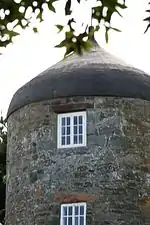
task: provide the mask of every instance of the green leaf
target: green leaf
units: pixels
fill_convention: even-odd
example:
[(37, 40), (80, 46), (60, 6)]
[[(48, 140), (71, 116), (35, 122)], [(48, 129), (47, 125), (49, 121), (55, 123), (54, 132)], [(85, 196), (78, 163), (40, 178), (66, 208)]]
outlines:
[(95, 19), (100, 23), (103, 18), (103, 13), (102, 15), (103, 9), (103, 7), (99, 6), (95, 6), (97, 7), (93, 7), (92, 10), (92, 18)]
[(42, 16), (42, 12), (39, 12), (39, 13), (36, 18), (41, 20), (40, 21), (41, 23), (43, 20)]
[(20, 34), (12, 30), (8, 30), (7, 32), (10, 37), (11, 37), (19, 35)]
[(61, 32), (63, 30), (64, 26), (63, 26), (59, 24), (55, 26), (58, 28), (59, 32)]
[(4, 120), (2, 116), (0, 118), (0, 123), (3, 124), (4, 122)]
[(76, 23), (75, 22), (74, 18), (73, 18), (69, 20), (68, 23), (70, 29), (70, 33), (71, 31), (73, 34), (74, 30), (72, 27), (72, 23)]
[(127, 7), (125, 4), (117, 3), (117, 6), (122, 9), (126, 9)]
[(67, 0), (65, 7), (65, 15), (71, 15), (72, 11), (71, 10), (71, 0)]
[(47, 3), (48, 5), (49, 10), (55, 13), (56, 11), (54, 5), (53, 7), (53, 2), (54, 2), (56, 1), (51, 1), (51, 0)]
[(105, 36), (106, 43), (108, 43), (109, 37), (108, 33), (110, 28), (106, 27)]
[(122, 31), (118, 29), (113, 27), (111, 27), (109, 28), (115, 31), (120, 32)]
[(64, 57), (66, 57), (73, 52), (74, 52), (75, 49), (71, 46), (73, 45), (69, 45), (66, 47), (66, 51)]
[(65, 33), (66, 39), (71, 39), (75, 36), (73, 36), (73, 32), (71, 31), (69, 31)]
[(150, 17), (148, 17), (143, 20), (145, 21), (150, 21)]
[(33, 31), (36, 33), (38, 33), (38, 29), (35, 27), (33, 27)]
[(59, 44), (54, 47), (60, 48), (61, 47), (65, 47), (66, 45), (66, 40), (64, 40)]
[(98, 24), (95, 28), (96, 33), (98, 30), (99, 32), (100, 27)]
[(149, 26), (147, 26), (145, 31), (143, 32), (146, 33), (150, 27), (150, 24), (147, 25)]

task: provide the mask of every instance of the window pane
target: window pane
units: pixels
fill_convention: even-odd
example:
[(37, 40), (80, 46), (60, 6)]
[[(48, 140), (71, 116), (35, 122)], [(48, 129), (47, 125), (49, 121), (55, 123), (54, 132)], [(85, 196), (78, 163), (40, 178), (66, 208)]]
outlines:
[(74, 139), (74, 144), (77, 144), (77, 136), (75, 134)]
[(84, 215), (84, 206), (80, 206), (80, 215)]
[(81, 144), (83, 142), (82, 139), (82, 135), (79, 135), (79, 143)]
[(83, 123), (82, 118), (82, 116), (79, 116), (79, 124), (82, 124)]
[(70, 117), (67, 117), (67, 125), (70, 125)]
[(72, 217), (68, 217), (68, 225), (72, 225)]
[(84, 216), (80, 217), (80, 224), (78, 225), (84, 225), (84, 217), (82, 217)]
[(75, 225), (78, 225), (78, 217), (75, 217)]
[(70, 136), (67, 136), (67, 145), (71, 144), (70, 143)]
[(77, 134), (77, 126), (74, 126), (74, 134)]
[(74, 125), (77, 125), (77, 116), (74, 116)]
[(79, 207), (77, 206), (75, 206), (75, 215), (78, 215), (79, 213)]
[(80, 125), (79, 128), (79, 134), (82, 134), (82, 125)]
[(65, 118), (64, 116), (61, 120), (62, 127), (63, 126), (65, 126)]
[[(60, 113), (59, 121), (57, 121), (61, 124), (58, 124), (58, 131), (60, 131), (58, 135), (58, 144), (63, 147), (68, 147), (69, 145), (73, 147), (80, 146), (82, 145), (84, 140), (84, 136), (82, 135), (86, 135), (85, 129), (84, 128), (85, 124), (83, 124), (87, 121), (84, 121), (84, 115), (82, 114), (83, 112), (75, 112), (73, 113), (63, 114), (61, 115)], [(73, 220), (73, 225), (74, 225), (74, 221)]]
[(72, 207), (70, 206), (69, 208), (68, 215), (72, 215)]
[(66, 216), (67, 214), (67, 207), (63, 207), (63, 216)]
[(65, 145), (65, 136), (62, 136), (61, 141), (61, 145)]
[(65, 135), (65, 127), (62, 127), (62, 135)]
[(64, 217), (63, 220), (63, 225), (67, 225), (67, 217)]
[(67, 135), (71, 134), (70, 133), (70, 127), (67, 127)]

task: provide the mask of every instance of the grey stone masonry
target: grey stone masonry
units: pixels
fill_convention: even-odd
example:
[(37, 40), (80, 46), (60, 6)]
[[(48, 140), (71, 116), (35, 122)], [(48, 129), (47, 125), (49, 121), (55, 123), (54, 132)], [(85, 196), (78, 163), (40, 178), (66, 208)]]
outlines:
[[(8, 139), (7, 162), (7, 181), (6, 204), (6, 225), (60, 225), (60, 203), (87, 202), (87, 225), (150, 225), (150, 102), (137, 99), (131, 99), (107, 97), (72, 97), (39, 102), (30, 104), (12, 113), (8, 119)], [(86, 110), (87, 114), (87, 146), (79, 148), (57, 149), (57, 113), (64, 112), (77, 111), (80, 110)]]

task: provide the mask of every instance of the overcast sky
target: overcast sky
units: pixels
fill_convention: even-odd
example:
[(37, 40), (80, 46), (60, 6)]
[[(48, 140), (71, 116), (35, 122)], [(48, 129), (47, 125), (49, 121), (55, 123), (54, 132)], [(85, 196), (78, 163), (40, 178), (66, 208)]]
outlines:
[[(5, 116), (12, 96), (16, 90), (28, 81), (53, 64), (62, 59), (64, 51), (53, 47), (63, 38), (63, 35), (58, 35), (57, 30), (54, 26), (54, 24), (60, 24), (65, 21), (63, 13), (63, 2), (60, 8), (60, 2), (57, 6), (58, 12), (54, 15), (51, 13), (45, 13), (45, 20), (39, 27), (39, 34), (34, 34), (30, 28), (22, 32), (20, 36), (16, 38), (13, 45), (8, 46), (0, 58), (0, 81), (1, 83), (0, 88), (1, 92), (0, 99), (0, 110)], [(109, 44), (106, 44), (104, 40), (103, 31), (96, 34), (96, 39), (100, 45), (113, 54), (121, 58), (128, 63), (129, 63), (136, 67), (141, 69), (150, 74), (150, 30), (147, 34), (143, 34), (146, 24), (142, 21), (145, 15), (146, 17), (145, 9), (148, 8), (148, 0), (128, 0), (126, 4), (130, 7), (123, 12), (124, 19), (122, 19), (117, 16), (113, 16), (113, 25), (123, 31), (121, 33), (115, 32), (111, 32), (109, 39)], [(82, 21), (89, 22), (90, 20), (89, 6), (85, 3), (81, 6), (75, 5), (75, 15), (77, 19), (77, 25), (80, 31), (80, 25)]]

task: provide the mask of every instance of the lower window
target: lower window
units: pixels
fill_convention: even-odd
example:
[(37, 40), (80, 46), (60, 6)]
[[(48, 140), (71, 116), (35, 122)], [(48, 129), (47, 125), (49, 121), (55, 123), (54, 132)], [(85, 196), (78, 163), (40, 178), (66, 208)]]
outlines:
[(60, 225), (86, 225), (86, 203), (73, 203), (71, 204), (62, 204), (61, 207), (61, 216)]

